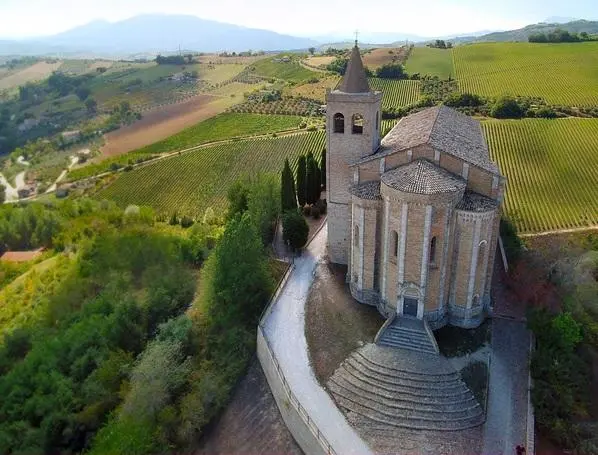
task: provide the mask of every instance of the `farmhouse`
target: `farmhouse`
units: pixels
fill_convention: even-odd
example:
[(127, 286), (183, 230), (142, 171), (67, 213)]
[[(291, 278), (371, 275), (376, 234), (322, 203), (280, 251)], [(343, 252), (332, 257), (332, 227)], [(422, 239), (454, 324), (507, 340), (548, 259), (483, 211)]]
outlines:
[(462, 327), (477, 327), (489, 313), (490, 289), (505, 181), (489, 154), (479, 122), (444, 106), (430, 108), (404, 118), (380, 141), (382, 93), (370, 89), (356, 42), (344, 77), (335, 89), (327, 92), (327, 129), (328, 251), (331, 262), (348, 265), (347, 279), (352, 294), (359, 302), (376, 306), (384, 316), (408, 316), (426, 321), (434, 329), (450, 324)]

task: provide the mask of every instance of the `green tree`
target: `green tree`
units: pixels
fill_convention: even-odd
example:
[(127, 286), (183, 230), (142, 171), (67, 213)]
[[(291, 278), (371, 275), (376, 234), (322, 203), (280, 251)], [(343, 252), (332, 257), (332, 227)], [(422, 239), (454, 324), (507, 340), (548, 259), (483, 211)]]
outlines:
[(0, 184), (0, 204), (2, 204), (5, 202), (6, 198), (6, 190), (5, 186)]
[(297, 197), (300, 208), (306, 204), (307, 192), (306, 159), (305, 155), (301, 155), (298, 159), (297, 170)]
[(88, 112), (93, 114), (94, 113), (97, 111), (97, 102), (95, 99), (91, 98), (87, 98), (85, 101), (85, 105)]
[(289, 162), (286, 158), (282, 173), (281, 180), (281, 209), (283, 212), (288, 210), (297, 209), (297, 203), (295, 185), (293, 174)]
[(276, 220), (280, 211), (280, 189), (278, 179), (275, 174), (258, 174), (253, 181), (249, 183), (248, 190), (247, 211), (255, 225), (264, 245), (268, 245), (272, 241), (274, 230)]
[(502, 97), (497, 99), (491, 109), (490, 114), (492, 117), (502, 119), (510, 118), (514, 118), (514, 119), (523, 117), (525, 112), (519, 104), (516, 99), (509, 97)]
[(321, 155), (320, 165), (320, 169), (321, 181), (323, 188), (326, 189), (326, 148), (323, 148)]
[(84, 101), (88, 98), (91, 93), (91, 91), (88, 87), (82, 86), (75, 88), (75, 93), (79, 99), (83, 102)]
[(315, 53), (315, 49), (316, 51), (315, 47), (312, 47), (308, 48), (309, 53), (313, 56)]
[(227, 219), (231, 219), (240, 214), (244, 213), (248, 207), (248, 201), (249, 189), (248, 182), (244, 179), (239, 179), (232, 184), (228, 190), (227, 197), (229, 204)]
[(307, 241), (309, 232), (309, 228), (305, 219), (301, 213), (297, 210), (289, 210), (283, 214), (283, 239), (294, 251), (303, 247)]
[(312, 152), (309, 152), (306, 159), (306, 200), (307, 204), (313, 204), (319, 199), (320, 189), (320, 181), (319, 168), (316, 162)]

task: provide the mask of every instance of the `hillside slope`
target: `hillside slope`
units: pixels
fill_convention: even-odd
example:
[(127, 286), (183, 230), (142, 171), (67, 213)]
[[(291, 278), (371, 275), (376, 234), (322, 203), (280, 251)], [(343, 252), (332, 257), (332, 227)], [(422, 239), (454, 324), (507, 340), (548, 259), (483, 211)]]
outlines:
[(527, 41), (531, 34), (540, 33), (545, 33), (553, 31), (556, 29), (562, 29), (572, 33), (577, 33), (586, 32), (590, 34), (598, 33), (598, 21), (579, 20), (566, 23), (542, 23), (530, 25), (520, 29), (508, 31), (491, 33), (481, 36), (475, 40), (484, 42), (495, 41)]

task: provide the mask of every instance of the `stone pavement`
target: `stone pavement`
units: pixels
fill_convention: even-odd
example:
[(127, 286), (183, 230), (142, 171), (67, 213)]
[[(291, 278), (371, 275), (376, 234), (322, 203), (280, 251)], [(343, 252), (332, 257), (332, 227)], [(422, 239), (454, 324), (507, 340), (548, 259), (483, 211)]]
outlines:
[(492, 323), (492, 349), (489, 382), (488, 411), (484, 428), (484, 438), (483, 455), (513, 454), (518, 444), (526, 445), (527, 435), (528, 375), (528, 364), (530, 335), (524, 323), (495, 318)]
[(293, 392), (324, 436), (331, 444), (338, 454), (371, 454), (371, 450), (347, 422), (330, 397), (318, 382), (310, 365), (307, 344), (305, 337), (305, 303), (313, 280), (317, 262), (322, 260), (326, 250), (327, 226), (324, 226), (321, 231), (317, 234), (301, 256), (295, 259), (295, 267), (264, 325), (264, 332)]

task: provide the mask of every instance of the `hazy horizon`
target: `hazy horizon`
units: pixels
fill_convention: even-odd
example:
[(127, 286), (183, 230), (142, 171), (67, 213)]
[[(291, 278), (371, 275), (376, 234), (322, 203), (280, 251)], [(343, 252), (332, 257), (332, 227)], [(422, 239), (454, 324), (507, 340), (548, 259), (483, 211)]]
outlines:
[(552, 17), (557, 16), (597, 19), (598, 14), (592, 0), (577, 0), (566, 4), (555, 0), (505, 0), (491, 4), (474, 0), (431, 0), (415, 3), (402, 0), (379, 0), (367, 4), (353, 0), (331, 0), (323, 4), (318, 0), (305, 0), (300, 3), (269, 0), (254, 0), (251, 4), (234, 0), (222, 0), (203, 5), (191, 0), (176, 0), (166, 3), (156, 0), (105, 0), (98, 2), (87, 0), (56, 0), (52, 2), (45, 0), (2, 0), (0, 4), (0, 39), (32, 38), (51, 35), (98, 20), (115, 22), (144, 14), (183, 14), (247, 27), (271, 30), (279, 33), (307, 37), (332, 34), (346, 34), (349, 39), (356, 28), (363, 33), (400, 33), (424, 36), (445, 36), (453, 34), (462, 34), (484, 30), (501, 30), (514, 29)]

